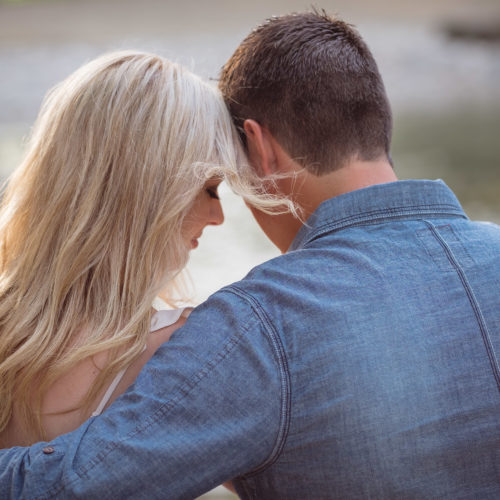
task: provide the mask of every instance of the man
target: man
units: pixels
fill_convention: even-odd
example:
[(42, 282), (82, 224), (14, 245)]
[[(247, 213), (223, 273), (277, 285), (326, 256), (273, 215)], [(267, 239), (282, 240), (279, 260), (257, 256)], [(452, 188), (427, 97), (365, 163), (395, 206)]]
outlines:
[(496, 353), (500, 347), (500, 228), (469, 221), (451, 191), (440, 181), (396, 181), (389, 157), (391, 115), (378, 69), (366, 45), (349, 25), (321, 14), (309, 13), (272, 19), (247, 36), (223, 70), (220, 85), (243, 136), (253, 166), (263, 177), (274, 176), (268, 190), (289, 196), (298, 207), (306, 224), (291, 216), (254, 213), (263, 230), (285, 254), (254, 269), (245, 279), (220, 291), (193, 312), (185, 326), (155, 355), (129, 391), (101, 416), (50, 443), (0, 453), (0, 488), (6, 496), (30, 498), (192, 498), (230, 478), (241, 497), (254, 499), (403, 498), (498, 498), (500, 494), (500, 372)]

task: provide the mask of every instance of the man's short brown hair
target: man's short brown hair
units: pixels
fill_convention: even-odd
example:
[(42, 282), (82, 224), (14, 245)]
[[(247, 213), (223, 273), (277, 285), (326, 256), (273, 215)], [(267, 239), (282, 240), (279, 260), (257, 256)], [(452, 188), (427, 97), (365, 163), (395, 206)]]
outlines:
[(321, 175), (343, 166), (351, 159), (371, 160), (389, 156), (392, 121), (390, 108), (382, 80), (375, 61), (367, 46), (352, 26), (325, 13), (309, 12), (271, 18), (248, 35), (222, 69), (219, 85), (236, 125), (241, 133), (244, 120), (251, 118), (267, 128), (292, 158), (311, 172)]

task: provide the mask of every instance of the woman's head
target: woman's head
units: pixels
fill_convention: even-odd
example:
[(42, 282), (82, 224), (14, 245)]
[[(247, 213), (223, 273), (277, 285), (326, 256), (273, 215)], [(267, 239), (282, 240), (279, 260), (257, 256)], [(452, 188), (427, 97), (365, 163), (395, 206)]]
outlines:
[[(120, 52), (103, 56), (85, 65), (49, 92), (45, 100), (33, 131), (26, 159), (9, 181), (0, 213), (0, 378), (18, 381), (15, 392), (20, 394), (38, 374), (45, 373), (42, 388), (78, 360), (104, 349), (131, 347), (103, 374), (103, 379), (141, 350), (149, 327), (150, 306), (154, 297), (183, 266), (204, 225), (223, 222), (216, 190), (217, 183), (224, 177), (244, 191), (244, 182), (237, 172), (239, 151), (230, 119), (218, 91), (181, 67), (158, 56), (134, 52)], [(84, 344), (75, 349), (75, 337), (83, 326), (89, 333)], [(21, 377), (14, 375), (28, 359), (30, 364)], [(5, 412), (0, 419), (0, 431), (7, 416)], [(46, 359), (52, 360), (49, 370)]]
[(96, 259), (109, 258), (111, 267), (122, 266), (115, 271), (127, 279), (125, 267), (129, 256), (137, 266), (144, 259), (154, 259), (171, 274), (183, 266), (186, 249), (176, 240), (183, 217), (207, 179), (220, 175), (226, 169), (235, 167), (237, 152), (226, 111), (215, 89), (181, 67), (160, 57), (143, 53), (123, 52), (103, 56), (82, 67), (51, 91), (44, 102), (32, 139), (30, 154), (12, 182), (16, 198), (22, 183), (25, 199), (16, 202), (37, 208), (38, 217), (25, 220), (27, 234), (40, 233), (39, 248), (58, 242), (62, 251), (60, 264), (77, 274), (84, 270), (78, 268), (79, 257), (87, 262), (90, 254)]

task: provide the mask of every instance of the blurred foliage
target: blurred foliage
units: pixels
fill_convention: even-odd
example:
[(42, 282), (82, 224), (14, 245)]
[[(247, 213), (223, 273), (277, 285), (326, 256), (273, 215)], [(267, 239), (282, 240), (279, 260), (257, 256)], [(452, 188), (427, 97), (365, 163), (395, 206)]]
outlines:
[(477, 207), (482, 206), (500, 214), (500, 108), (493, 107), (487, 110), (458, 108), (444, 113), (435, 113), (402, 115), (395, 118), (392, 154), (396, 172), (400, 178), (441, 178), (453, 189), (466, 209), (470, 208), (473, 212)]

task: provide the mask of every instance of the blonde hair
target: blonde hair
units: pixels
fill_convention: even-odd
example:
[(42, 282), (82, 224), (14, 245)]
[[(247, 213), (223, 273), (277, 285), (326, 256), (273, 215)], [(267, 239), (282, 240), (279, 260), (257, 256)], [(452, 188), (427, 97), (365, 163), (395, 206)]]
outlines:
[(107, 350), (110, 358), (81, 404), (87, 408), (111, 378), (142, 352), (150, 326), (152, 301), (185, 264), (188, 251), (180, 233), (183, 219), (206, 180), (216, 175), (225, 178), (234, 190), (265, 211), (283, 207), (283, 201), (267, 195), (241, 157), (233, 126), (218, 91), (180, 66), (155, 55), (135, 52), (110, 53), (86, 64), (47, 94), (33, 131), (26, 158), (9, 180), (0, 210), (0, 432), (8, 425), (14, 405), (27, 429), (33, 429), (33, 439), (45, 438), (40, 412), (45, 392), (58, 378), (82, 360)]

